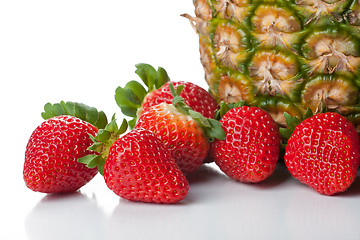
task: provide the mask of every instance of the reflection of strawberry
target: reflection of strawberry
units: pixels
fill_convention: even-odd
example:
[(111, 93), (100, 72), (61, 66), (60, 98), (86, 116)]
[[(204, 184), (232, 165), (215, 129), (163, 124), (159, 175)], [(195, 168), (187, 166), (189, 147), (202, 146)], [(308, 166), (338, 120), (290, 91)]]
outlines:
[(126, 199), (134, 201), (164, 203), (173, 203), (182, 200), (187, 194), (189, 186), (185, 177), (176, 164), (170, 153), (159, 139), (154, 134), (147, 130), (141, 129), (135, 129), (117, 140), (111, 146), (108, 157), (105, 164), (104, 173), (104, 178), (108, 187), (118, 195)]
[[(136, 120), (140, 113), (146, 111), (153, 106), (163, 102), (170, 104), (172, 103), (173, 97), (169, 89), (169, 78), (165, 70), (160, 67), (156, 70), (151, 66), (147, 64), (138, 64), (136, 67), (136, 74), (140, 77), (147, 89), (144, 88), (143, 85), (135, 81), (128, 82), (125, 87), (117, 87), (115, 94), (115, 98), (118, 105), (121, 109), (123, 114), (134, 118), (134, 120), (129, 122), (129, 123), (132, 128), (135, 124)], [(185, 86), (180, 96), (184, 98), (185, 103), (191, 107), (195, 111), (200, 113), (207, 118), (213, 118), (215, 110), (217, 109), (217, 103), (210, 93), (204, 89), (190, 82), (181, 81), (177, 82), (172, 82), (175, 87), (181, 85)]]
[(318, 114), (306, 119), (296, 126), (295, 130), (288, 141), (285, 156), (285, 163), (291, 174), (301, 182), (308, 185), (317, 191), (322, 194), (329, 195), (345, 191), (352, 183), (356, 176), (359, 165), (360, 151), (360, 147), (359, 138), (355, 128), (348, 120), (336, 113), (327, 112)]
[(280, 134), (277, 125), (270, 115), (264, 111), (256, 107), (239, 106), (231, 109), (222, 117), (220, 121), (225, 131), (226, 136), (226, 140), (215, 140), (212, 147), (212, 156), (216, 163), (225, 174), (234, 179), (243, 182), (258, 182), (262, 181), (271, 175), (274, 171), (279, 157), (280, 141)]
[(45, 121), (38, 127), (35, 130), (32, 134), (26, 148), (24, 169), (23, 173), (25, 182), (28, 188), (32, 190), (46, 193), (67, 192), (75, 191), (84, 185), (94, 177), (98, 169), (87, 169), (84, 165), (77, 162), (77, 159), (91, 153), (87, 149), (92, 143), (89, 134), (94, 134), (98, 131), (96, 127), (91, 124), (72, 116), (56, 116)]
[(178, 92), (176, 94), (173, 85), (169, 85), (174, 97), (174, 104), (161, 103), (150, 108), (141, 115), (135, 128), (142, 128), (150, 130), (156, 134), (170, 151), (176, 162), (180, 168), (184, 173), (192, 172), (201, 166), (208, 153), (209, 147), (208, 137), (210, 137), (214, 133), (220, 133), (214, 137), (222, 138), (223, 131), (218, 121), (211, 119), (207, 119), (197, 112), (193, 111), (190, 107), (185, 104), (184, 99), (179, 96), (183, 86), (177, 88)]

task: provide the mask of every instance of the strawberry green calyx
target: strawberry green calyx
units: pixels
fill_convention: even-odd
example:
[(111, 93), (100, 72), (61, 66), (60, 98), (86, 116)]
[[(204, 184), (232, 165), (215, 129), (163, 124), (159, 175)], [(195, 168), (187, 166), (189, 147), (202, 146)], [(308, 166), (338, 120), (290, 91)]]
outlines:
[(97, 167), (99, 172), (103, 175), (104, 170), (104, 166), (109, 153), (110, 148), (115, 141), (123, 134), (127, 131), (128, 127), (128, 122), (124, 119), (120, 127), (116, 124), (116, 119), (113, 117), (111, 122), (103, 129), (100, 129), (95, 136), (90, 136), (93, 142), (93, 144), (87, 149), (94, 152), (94, 154), (90, 154), (78, 159), (78, 162), (85, 164), (89, 168), (93, 168)]
[(120, 108), (122, 113), (125, 115), (133, 118), (129, 123), (130, 127), (133, 127), (135, 124), (138, 116), (138, 112), (141, 108), (144, 99), (147, 94), (157, 89), (158, 89), (170, 80), (168, 75), (164, 68), (160, 67), (156, 70), (150, 64), (141, 63), (136, 65), (136, 70), (135, 72), (140, 78), (144, 84), (142, 84), (134, 80), (130, 81), (123, 87), (118, 87), (115, 92), (115, 99), (117, 104)]
[(284, 114), (287, 126), (286, 128), (279, 128), (280, 134), (283, 139), (282, 146), (284, 148), (285, 148), (287, 144), (287, 141), (291, 136), (295, 130), (296, 126), (298, 125), (304, 120), (313, 116), (314, 115), (311, 109), (308, 109), (301, 119), (300, 119), (296, 117), (292, 116), (286, 112)]
[(213, 117), (217, 120), (220, 120), (230, 109), (240, 107), (245, 106), (245, 102), (241, 100), (240, 101), (233, 103), (227, 103), (223, 101), (220, 102), (220, 108), (215, 111), (215, 117)]
[(215, 139), (224, 140), (226, 136), (220, 122), (214, 119), (204, 117), (201, 113), (195, 111), (185, 103), (184, 99), (180, 96), (180, 94), (184, 87), (183, 85), (178, 86), (175, 91), (174, 85), (171, 82), (169, 85), (170, 91), (174, 97), (173, 101), (173, 105), (180, 111), (185, 114), (191, 116), (203, 129), (205, 134), (208, 138), (210, 142), (213, 142)]
[(103, 111), (98, 111), (96, 108), (80, 103), (68, 101), (69, 102), (60, 101), (62, 102), (53, 104), (49, 103), (45, 104), (44, 111), (41, 115), (44, 120), (46, 120), (56, 116), (64, 115), (68, 115), (76, 117), (89, 123), (100, 129), (104, 128), (108, 123), (107, 117)]

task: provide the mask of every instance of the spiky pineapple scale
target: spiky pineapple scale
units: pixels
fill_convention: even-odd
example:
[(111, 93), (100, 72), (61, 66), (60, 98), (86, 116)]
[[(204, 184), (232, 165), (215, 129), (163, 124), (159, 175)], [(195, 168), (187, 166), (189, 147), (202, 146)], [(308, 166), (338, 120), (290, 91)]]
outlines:
[(324, 106), (331, 111), (336, 111), (352, 120), (356, 123), (360, 122), (360, 95), (360, 0), (201, 0), (193, 0), (195, 7), (195, 17), (185, 14), (199, 35), (200, 54), (205, 73), (205, 78), (211, 91), (219, 101), (234, 102), (242, 100), (251, 105), (262, 107), (268, 111), (280, 125), (285, 125), (284, 112), (300, 117), (309, 108), (315, 112)]

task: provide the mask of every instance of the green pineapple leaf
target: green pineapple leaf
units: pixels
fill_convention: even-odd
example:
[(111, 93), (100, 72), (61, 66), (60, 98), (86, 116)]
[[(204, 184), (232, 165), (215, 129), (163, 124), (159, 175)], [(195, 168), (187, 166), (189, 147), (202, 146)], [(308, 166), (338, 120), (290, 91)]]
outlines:
[(99, 112), (96, 108), (80, 103), (68, 101), (69, 102), (60, 101), (62, 102), (53, 104), (49, 103), (45, 104), (44, 108), (44, 112), (41, 113), (41, 115), (44, 120), (57, 116), (64, 115), (68, 115), (76, 117), (90, 123), (100, 129), (104, 128), (108, 122), (107, 118), (104, 112), (102, 111)]

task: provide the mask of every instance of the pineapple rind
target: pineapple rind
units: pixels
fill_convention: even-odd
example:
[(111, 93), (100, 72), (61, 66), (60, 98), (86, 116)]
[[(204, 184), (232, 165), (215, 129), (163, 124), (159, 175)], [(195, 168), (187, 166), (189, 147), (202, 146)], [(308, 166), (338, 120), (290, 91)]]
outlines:
[[(324, 93), (321, 102), (316, 104), (320, 106), (327, 105), (329, 111), (337, 111), (360, 125), (360, 0), (340, 0), (336, 1), (326, 0), (193, 0), (195, 6), (198, 25), (196, 30), (199, 35), (201, 48), (201, 57), (205, 72), (205, 77), (211, 92), (218, 101), (234, 101), (240, 98), (250, 105), (261, 107), (273, 115), (280, 125), (286, 125), (280, 113), (286, 112), (299, 117), (304, 114), (309, 106), (307, 97), (312, 94), (307, 94), (311, 86), (326, 91), (329, 86), (325, 84), (327, 80), (336, 82), (334, 86), (338, 88), (336, 94), (342, 94), (344, 98), (333, 99)], [(265, 51), (274, 51), (279, 57), (267, 56), (262, 61), (260, 57)], [(315, 79), (323, 79), (317, 84), (313, 84)], [(316, 111), (317, 107), (311, 106), (312, 110)], [(236, 91), (239, 96), (232, 96)], [(234, 28), (233, 34), (229, 29)], [(295, 68), (297, 73), (292, 73)], [(201, 2), (202, 8), (198, 6)]]

